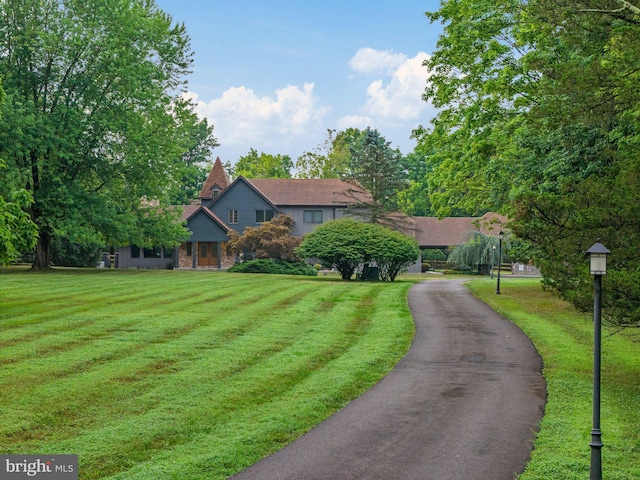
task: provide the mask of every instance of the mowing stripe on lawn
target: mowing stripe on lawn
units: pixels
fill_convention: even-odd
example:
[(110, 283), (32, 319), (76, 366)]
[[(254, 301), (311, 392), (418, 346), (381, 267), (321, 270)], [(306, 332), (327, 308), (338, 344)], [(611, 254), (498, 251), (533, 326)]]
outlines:
[[(174, 472), (165, 478), (179, 477), (175, 465), (187, 465), (191, 478), (223, 478), (227, 470), (235, 471), (300, 434), (372, 384), (399, 359), (409, 345), (412, 329), (405, 296), (410, 284), (348, 284), (320, 279), (185, 272), (139, 272), (101, 275), (65, 274), (26, 275), (37, 289), (54, 277), (59, 284), (98, 281), (113, 294), (106, 301), (100, 296), (89, 319), (86, 312), (63, 310), (64, 322), (54, 316), (46, 322), (29, 323), (33, 318), (11, 326), (14, 342), (7, 342), (1, 358), (9, 363), (0, 371), (0, 446), (3, 453), (68, 452), (80, 454), (82, 478), (102, 478), (122, 472), (122, 478), (163, 478), (141, 472), (159, 469)], [(176, 292), (163, 296), (161, 305), (144, 293), (172, 290)], [(202, 442), (220, 452), (211, 452), (207, 460), (201, 459)], [(36, 302), (30, 315), (40, 316), (47, 303)], [(84, 294), (64, 301), (81, 305)], [(83, 288), (93, 302), (95, 289)], [(8, 275), (3, 280), (21, 279), (22, 275)], [(230, 460), (230, 452), (245, 452)], [(127, 302), (116, 301), (120, 291)]]

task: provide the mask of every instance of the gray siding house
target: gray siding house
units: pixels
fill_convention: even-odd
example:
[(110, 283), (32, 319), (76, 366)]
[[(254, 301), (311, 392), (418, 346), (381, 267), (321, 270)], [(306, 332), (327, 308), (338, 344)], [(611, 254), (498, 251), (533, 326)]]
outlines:
[(228, 268), (236, 261), (226, 255), (227, 232), (234, 229), (241, 235), (246, 227), (255, 227), (279, 214), (291, 215), (295, 223), (293, 235), (302, 236), (312, 231), (320, 224), (342, 217), (349, 204), (370, 198), (368, 193), (356, 188), (350, 183), (337, 179), (251, 179), (239, 177), (231, 184), (218, 157), (204, 185), (197, 204), (179, 206), (182, 210), (182, 218), (190, 232), (190, 237), (177, 248), (142, 249), (135, 246), (119, 248), (117, 268)]
[[(198, 200), (190, 205), (178, 206), (182, 211), (181, 219), (185, 222), (191, 236), (178, 247), (145, 249), (134, 246), (123, 247), (118, 250), (117, 268), (229, 268), (236, 260), (226, 255), (227, 234), (233, 229), (241, 235), (246, 227), (255, 227), (279, 214), (289, 214), (294, 220), (294, 236), (302, 236), (314, 230), (318, 225), (343, 217), (348, 206), (356, 203), (370, 201), (371, 195), (347, 182), (337, 179), (251, 179), (239, 177), (231, 184), (218, 157), (204, 184)], [(433, 217), (403, 217), (403, 232), (417, 239), (420, 248), (446, 248), (464, 243), (466, 235), (469, 231), (477, 230), (493, 236), (506, 224), (506, 218), (489, 212), (482, 217), (452, 217), (440, 219)], [(411, 273), (419, 273), (421, 269), (421, 259), (407, 270)]]

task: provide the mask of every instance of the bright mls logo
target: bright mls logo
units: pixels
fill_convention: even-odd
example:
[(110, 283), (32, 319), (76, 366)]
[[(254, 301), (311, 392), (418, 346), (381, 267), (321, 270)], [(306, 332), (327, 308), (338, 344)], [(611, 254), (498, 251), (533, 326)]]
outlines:
[(57, 480), (78, 480), (78, 455), (0, 455), (0, 480), (36, 479)]

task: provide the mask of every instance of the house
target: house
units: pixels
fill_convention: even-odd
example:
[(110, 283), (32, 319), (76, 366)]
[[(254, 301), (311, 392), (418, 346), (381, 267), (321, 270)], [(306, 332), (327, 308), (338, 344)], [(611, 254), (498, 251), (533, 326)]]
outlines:
[[(350, 183), (337, 179), (249, 179), (241, 176), (230, 182), (218, 157), (203, 185), (198, 201), (190, 205), (181, 206), (182, 218), (192, 235), (177, 248), (156, 248), (146, 249), (133, 246), (123, 247), (118, 250), (117, 268), (229, 268), (236, 260), (226, 254), (227, 233), (233, 229), (241, 235), (246, 227), (255, 227), (279, 214), (290, 215), (294, 221), (294, 236), (303, 236), (325, 222), (343, 217), (347, 208), (355, 202), (365, 202), (371, 199), (370, 193), (356, 188)], [(495, 214), (488, 214), (482, 217), (445, 218), (440, 220), (434, 217), (403, 217), (404, 232), (416, 238), (421, 248), (444, 248), (465, 243), (465, 236), (471, 229), (491, 234), (493, 230), (499, 230), (506, 219)], [(408, 269), (419, 274), (420, 261)]]
[(230, 184), (219, 157), (204, 183), (198, 202), (191, 205), (180, 206), (183, 219), (192, 235), (176, 249), (168, 248), (143, 249), (135, 246), (122, 247), (118, 251), (118, 268), (227, 268), (233, 265), (235, 259), (226, 255), (227, 233), (232, 229), (242, 234), (246, 227), (255, 227), (279, 214), (291, 215), (295, 223), (293, 235), (302, 236), (314, 230), (317, 226), (330, 220), (343, 217), (348, 206), (354, 202), (370, 199), (370, 194), (356, 188), (350, 183), (337, 179), (251, 179), (239, 177)]

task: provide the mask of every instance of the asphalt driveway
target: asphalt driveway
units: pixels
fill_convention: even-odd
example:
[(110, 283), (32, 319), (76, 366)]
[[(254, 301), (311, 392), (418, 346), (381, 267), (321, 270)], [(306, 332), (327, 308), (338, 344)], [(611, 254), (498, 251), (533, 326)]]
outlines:
[(416, 326), (416, 333), (410, 351), (394, 369), (375, 386), (300, 439), (235, 476), (233, 480), (448, 480), (510, 480), (524, 469), (546, 401), (546, 388), (541, 372), (541, 360), (528, 338), (513, 324), (473, 297), (459, 280), (436, 280), (418, 283), (409, 291), (409, 303)]

